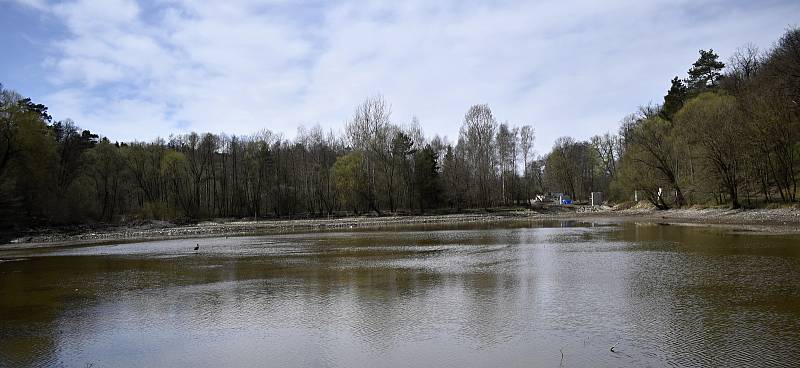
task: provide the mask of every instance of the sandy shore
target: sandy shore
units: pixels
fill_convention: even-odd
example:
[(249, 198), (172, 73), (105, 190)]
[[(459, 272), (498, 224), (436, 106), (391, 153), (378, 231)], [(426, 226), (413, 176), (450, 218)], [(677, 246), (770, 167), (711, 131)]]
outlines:
[(242, 221), (244, 220), (210, 221), (187, 225), (175, 225), (165, 222), (152, 222), (137, 226), (119, 226), (83, 231), (53, 231), (16, 238), (8, 244), (0, 245), (3, 249), (87, 243), (199, 237), (252, 235), (344, 229), (372, 229), (395, 226), (432, 224), (453, 225), (515, 221), (571, 220), (609, 222), (647, 222), (717, 226), (769, 233), (800, 233), (800, 208), (782, 209), (731, 210), (721, 209), (683, 209), (663, 211), (648, 209), (577, 211), (572, 208), (567, 210), (561, 209), (508, 211), (492, 213), (415, 216), (373, 216), (288, 220)]

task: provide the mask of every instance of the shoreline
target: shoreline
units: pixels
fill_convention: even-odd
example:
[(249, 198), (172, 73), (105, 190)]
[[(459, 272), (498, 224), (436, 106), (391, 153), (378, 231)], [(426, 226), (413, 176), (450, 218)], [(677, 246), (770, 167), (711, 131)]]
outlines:
[(615, 220), (619, 222), (649, 222), (688, 225), (741, 228), (748, 230), (757, 230), (768, 233), (800, 233), (800, 208), (760, 209), (731, 209), (709, 208), (702, 209), (696, 208), (659, 210), (651, 209), (632, 209), (613, 211), (592, 212), (583, 214), (577, 214), (576, 218), (596, 220)]
[(642, 220), (646, 220), (679, 224), (754, 226), (782, 228), (800, 230), (800, 208), (758, 209), (742, 209), (702, 208), (683, 208), (681, 209), (660, 210), (650, 209), (632, 209), (613, 211), (590, 212), (583, 214), (578, 213), (576, 217), (589, 218), (608, 218)]
[(226, 236), (243, 236), (345, 230), (372, 230), (392, 227), (422, 225), (461, 225), (503, 223), (525, 221), (574, 221), (620, 223), (627, 222), (637, 222), (730, 228), (736, 231), (758, 232), (769, 234), (800, 234), (800, 208), (731, 210), (727, 209), (676, 209), (668, 210), (638, 209), (616, 210), (606, 209), (582, 212), (572, 209), (568, 211), (547, 209), (533, 210), (510, 210), (506, 211), (468, 214), (370, 216), (284, 220), (225, 220), (205, 221), (193, 224), (181, 225), (155, 221), (141, 226), (119, 226), (74, 232), (56, 231), (20, 237), (6, 243), (0, 243), (0, 249), (15, 249), (64, 246), (81, 244), (104, 243)]

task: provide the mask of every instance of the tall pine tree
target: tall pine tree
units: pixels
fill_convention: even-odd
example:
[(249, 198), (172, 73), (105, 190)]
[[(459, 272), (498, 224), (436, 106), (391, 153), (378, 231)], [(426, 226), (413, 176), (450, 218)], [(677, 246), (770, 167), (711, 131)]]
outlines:
[(726, 65), (718, 60), (719, 56), (713, 52), (713, 48), (707, 51), (703, 50), (699, 50), (700, 56), (698, 60), (693, 64), (692, 68), (688, 71), (689, 77), (687, 80), (688, 88), (694, 93), (698, 93), (710, 88), (716, 87), (721, 77), (721, 71)]

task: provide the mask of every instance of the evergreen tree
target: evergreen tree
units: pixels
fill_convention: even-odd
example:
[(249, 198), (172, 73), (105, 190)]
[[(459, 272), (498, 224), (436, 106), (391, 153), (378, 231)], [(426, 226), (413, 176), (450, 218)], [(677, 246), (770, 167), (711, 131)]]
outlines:
[(699, 50), (700, 56), (688, 72), (689, 76), (687, 83), (690, 90), (696, 93), (701, 92), (706, 89), (716, 87), (722, 75), (721, 72), (726, 65), (718, 60), (719, 56), (713, 52), (713, 48), (707, 51), (703, 50)]
[(415, 156), (415, 185), (420, 211), (424, 211), (427, 208), (434, 208), (438, 207), (440, 194), (439, 175), (439, 169), (437, 164), (438, 158), (438, 154), (430, 145), (426, 145), (423, 149), (417, 152)]
[(660, 114), (664, 119), (671, 120), (674, 114), (681, 109), (688, 95), (688, 89), (685, 83), (676, 76), (671, 82), (671, 86), (664, 98), (664, 103)]

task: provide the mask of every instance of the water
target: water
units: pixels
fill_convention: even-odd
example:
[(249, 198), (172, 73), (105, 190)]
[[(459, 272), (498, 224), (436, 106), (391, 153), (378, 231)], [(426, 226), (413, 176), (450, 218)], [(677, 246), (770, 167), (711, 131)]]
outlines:
[[(568, 223), (519, 223), (500, 226), (399, 228), (386, 231), (335, 232), (256, 237), (190, 239), (0, 252), (0, 366), (131, 367), (318, 367), (527, 367), (800, 366), (800, 237), (784, 235), (762, 235), (696, 227), (643, 224), (590, 224)], [(191, 250), (199, 242), (200, 252)]]

